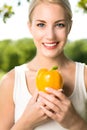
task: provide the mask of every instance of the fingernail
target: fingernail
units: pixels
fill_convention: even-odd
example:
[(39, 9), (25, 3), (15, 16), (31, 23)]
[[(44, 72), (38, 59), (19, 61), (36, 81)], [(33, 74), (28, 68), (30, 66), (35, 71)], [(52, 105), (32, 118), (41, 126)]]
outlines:
[(58, 91), (63, 93), (65, 91), (63, 89), (59, 89)]
[(44, 89), (48, 91), (51, 89), (47, 87)]

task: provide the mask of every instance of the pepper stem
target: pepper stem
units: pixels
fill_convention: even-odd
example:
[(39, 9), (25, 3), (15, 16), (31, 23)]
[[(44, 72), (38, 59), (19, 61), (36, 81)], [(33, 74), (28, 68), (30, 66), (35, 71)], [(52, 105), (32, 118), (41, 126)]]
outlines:
[(58, 68), (58, 66), (53, 66), (51, 70), (57, 70)]

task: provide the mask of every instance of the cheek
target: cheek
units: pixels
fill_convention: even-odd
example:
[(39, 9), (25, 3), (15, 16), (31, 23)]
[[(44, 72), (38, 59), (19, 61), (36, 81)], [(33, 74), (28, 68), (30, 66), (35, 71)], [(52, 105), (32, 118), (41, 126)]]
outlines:
[(36, 43), (41, 41), (41, 39), (42, 41), (44, 36), (43, 33), (40, 31), (34, 30), (33, 32), (32, 30), (32, 35), (34, 40)]
[(66, 32), (63, 32), (59, 33), (59, 36), (61, 41), (65, 41), (67, 37), (67, 33)]
[(60, 34), (62, 38), (62, 39), (66, 39), (68, 35), (67, 29), (64, 29)]

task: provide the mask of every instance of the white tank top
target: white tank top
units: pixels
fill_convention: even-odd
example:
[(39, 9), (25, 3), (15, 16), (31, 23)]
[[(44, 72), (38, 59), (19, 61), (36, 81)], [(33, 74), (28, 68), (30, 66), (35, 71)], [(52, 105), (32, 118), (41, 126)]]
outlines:
[[(23, 64), (23, 65), (15, 67), (15, 78), (14, 91), (13, 98), (15, 106), (15, 122), (19, 119), (24, 111), (27, 104), (32, 96), (29, 92), (27, 88), (25, 75), (25, 71), (27, 70), (26, 64)], [(72, 103), (74, 106), (76, 110), (81, 117), (86, 120), (87, 118), (87, 106), (86, 108), (87, 100), (87, 95), (86, 88), (84, 82), (84, 64), (76, 62), (76, 68), (75, 81), (75, 85), (74, 90), (72, 94), (69, 98), (72, 102)], [(37, 130), (50, 130), (48, 129), (53, 130), (68, 130), (66, 129), (61, 126), (56, 122), (52, 120), (51, 121), (44, 124), (34, 129)]]

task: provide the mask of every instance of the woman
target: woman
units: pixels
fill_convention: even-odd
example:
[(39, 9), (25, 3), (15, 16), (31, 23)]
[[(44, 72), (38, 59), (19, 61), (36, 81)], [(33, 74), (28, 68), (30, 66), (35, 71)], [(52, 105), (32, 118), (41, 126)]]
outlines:
[[(0, 83), (0, 129), (3, 130), (50, 130), (87, 130), (87, 121), (86, 123), (87, 116), (86, 112), (87, 108), (86, 107), (87, 95), (86, 91), (87, 87), (87, 68), (84, 64), (80, 63), (74, 62), (66, 57), (63, 52), (67, 39), (69, 33), (72, 25), (72, 14), (70, 6), (68, 0), (32, 0), (30, 5), (29, 14), (29, 19), (28, 26), (31, 33), (34, 39), (35, 45), (37, 49), (37, 53), (33, 60), (28, 63), (19, 66), (7, 73)], [(42, 92), (38, 92), (36, 88), (35, 78), (38, 70), (43, 67), (49, 69), (54, 66), (58, 66), (59, 70), (62, 74), (64, 83), (63, 90), (57, 90), (51, 89), (47, 86), (46, 90), (49, 94)]]

